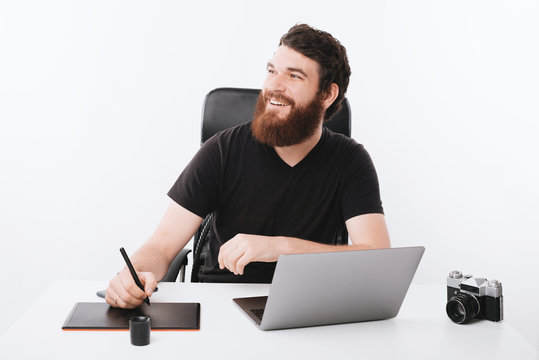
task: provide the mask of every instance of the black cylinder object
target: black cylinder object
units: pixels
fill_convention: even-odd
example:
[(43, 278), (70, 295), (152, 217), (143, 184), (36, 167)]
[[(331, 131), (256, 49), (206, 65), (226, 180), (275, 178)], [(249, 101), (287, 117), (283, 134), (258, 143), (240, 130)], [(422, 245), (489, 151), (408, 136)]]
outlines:
[(135, 316), (130, 318), (129, 323), (130, 335), (132, 345), (141, 346), (148, 345), (150, 342), (150, 317), (146, 316)]

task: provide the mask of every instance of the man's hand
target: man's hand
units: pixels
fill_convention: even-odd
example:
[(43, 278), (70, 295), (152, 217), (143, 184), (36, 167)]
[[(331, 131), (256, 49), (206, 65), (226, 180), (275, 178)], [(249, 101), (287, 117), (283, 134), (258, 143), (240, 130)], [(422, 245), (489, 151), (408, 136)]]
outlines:
[(329, 245), (296, 238), (280, 236), (275, 237), (255, 235), (239, 234), (221, 246), (218, 258), (220, 269), (226, 268), (237, 275), (243, 275), (245, 266), (251, 262), (257, 261), (268, 262), (277, 261), (279, 256), (285, 254), (293, 254), (323, 252), (357, 250), (387, 248), (391, 247), (384, 214), (375, 214), (359, 215), (347, 220), (346, 225), (353, 245)]
[(243, 275), (244, 269), (248, 263), (256, 261), (270, 262), (277, 261), (278, 257), (284, 253), (284, 249), (287, 239), (280, 237), (271, 237), (255, 235), (242, 234), (238, 234), (223, 245), (221, 246), (218, 258), (219, 265), (221, 269), (226, 268), (237, 275)]
[(143, 302), (145, 298), (151, 296), (157, 284), (156, 276), (151, 272), (137, 272), (138, 277), (145, 288), (144, 292), (136, 285), (132, 276), (128, 269), (126, 267), (111, 280), (106, 291), (106, 302), (113, 307), (130, 309), (138, 307)]

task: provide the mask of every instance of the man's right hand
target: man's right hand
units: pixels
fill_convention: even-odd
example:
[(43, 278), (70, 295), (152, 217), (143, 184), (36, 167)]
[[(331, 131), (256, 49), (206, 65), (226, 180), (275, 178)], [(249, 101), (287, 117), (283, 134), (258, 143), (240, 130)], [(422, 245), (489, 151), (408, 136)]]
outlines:
[(113, 307), (130, 309), (138, 307), (143, 302), (146, 297), (150, 297), (157, 285), (157, 281), (155, 275), (151, 272), (136, 272), (146, 291), (142, 291), (136, 284), (131, 274), (127, 268), (123, 268), (109, 283), (109, 285), (106, 291), (106, 302)]
[(157, 280), (165, 276), (170, 263), (183, 247), (187, 244), (202, 222), (202, 218), (172, 201), (155, 232), (131, 257), (134, 266), (148, 271), (136, 272), (145, 289), (143, 292), (135, 283), (127, 266), (111, 280), (106, 291), (106, 302), (113, 307), (124, 308), (134, 308), (140, 305), (146, 297), (151, 296), (157, 284)]

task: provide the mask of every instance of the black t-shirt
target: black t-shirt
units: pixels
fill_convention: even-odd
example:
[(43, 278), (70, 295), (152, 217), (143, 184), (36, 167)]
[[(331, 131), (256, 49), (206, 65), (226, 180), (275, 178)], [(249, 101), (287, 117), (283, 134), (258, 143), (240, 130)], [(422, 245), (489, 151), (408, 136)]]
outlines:
[(271, 282), (276, 263), (253, 262), (247, 265), (242, 276), (237, 276), (225, 269), (220, 270), (217, 260), (220, 246), (239, 233), (273, 236), (289, 236), (322, 243), (332, 244), (336, 235), (341, 233), (345, 221), (355, 216), (370, 213), (383, 213), (376, 171), (370, 157), (364, 147), (346, 136), (334, 133), (324, 127), (320, 141), (302, 161), (292, 168), (280, 158), (274, 148), (257, 142), (252, 135), (249, 122), (226, 130), (206, 141), (167, 194), (178, 204), (201, 217), (214, 212), (212, 231), (210, 235), (210, 250), (199, 275), (200, 281), (215, 282)]

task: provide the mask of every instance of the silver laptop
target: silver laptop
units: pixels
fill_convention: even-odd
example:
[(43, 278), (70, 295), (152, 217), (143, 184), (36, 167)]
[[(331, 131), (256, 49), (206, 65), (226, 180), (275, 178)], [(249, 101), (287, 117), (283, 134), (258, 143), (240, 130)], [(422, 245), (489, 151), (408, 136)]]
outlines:
[(397, 315), (424, 252), (424, 247), (413, 247), (304, 254), (280, 256), (276, 268), (268, 296), (232, 299), (262, 330), (281, 329), (388, 319)]

